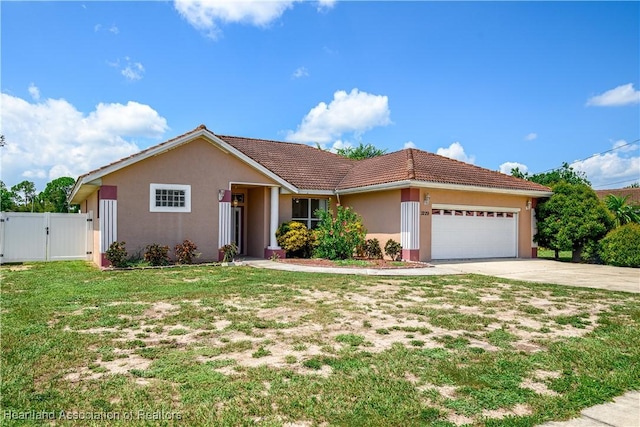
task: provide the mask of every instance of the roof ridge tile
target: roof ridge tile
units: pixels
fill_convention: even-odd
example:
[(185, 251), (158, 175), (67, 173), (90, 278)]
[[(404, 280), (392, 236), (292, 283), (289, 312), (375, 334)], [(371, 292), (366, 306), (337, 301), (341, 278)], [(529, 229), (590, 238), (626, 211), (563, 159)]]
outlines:
[(407, 151), (407, 178), (410, 180), (414, 180), (416, 175), (415, 172), (415, 166), (413, 156), (413, 152), (412, 148), (409, 148), (405, 151)]

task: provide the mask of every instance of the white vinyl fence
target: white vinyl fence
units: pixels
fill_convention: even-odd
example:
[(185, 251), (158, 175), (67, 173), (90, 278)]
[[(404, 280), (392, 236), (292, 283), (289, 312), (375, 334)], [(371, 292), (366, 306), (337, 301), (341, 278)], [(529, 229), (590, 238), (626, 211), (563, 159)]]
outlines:
[(90, 259), (93, 243), (92, 220), (88, 214), (42, 213), (0, 212), (0, 263), (32, 261), (45, 261)]

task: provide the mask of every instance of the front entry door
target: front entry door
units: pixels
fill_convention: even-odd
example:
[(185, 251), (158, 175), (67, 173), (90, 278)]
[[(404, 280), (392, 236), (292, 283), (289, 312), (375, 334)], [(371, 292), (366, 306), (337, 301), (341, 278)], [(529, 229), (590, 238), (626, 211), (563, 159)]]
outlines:
[(232, 213), (231, 217), (232, 221), (231, 227), (232, 233), (232, 240), (237, 246), (239, 255), (244, 253), (242, 244), (243, 240), (243, 207), (232, 207)]

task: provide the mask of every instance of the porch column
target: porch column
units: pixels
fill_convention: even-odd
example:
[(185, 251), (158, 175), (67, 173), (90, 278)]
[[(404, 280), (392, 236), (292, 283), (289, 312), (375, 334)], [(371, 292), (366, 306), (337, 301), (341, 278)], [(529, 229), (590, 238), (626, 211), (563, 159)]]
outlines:
[(219, 249), (231, 242), (231, 204), (232, 194), (230, 190), (224, 190), (220, 189), (218, 194), (219, 202), (219, 218), (218, 241), (218, 261), (222, 261), (224, 257), (224, 253)]
[(412, 261), (419, 261), (420, 227), (420, 189), (401, 189), (401, 235), (402, 259)]
[(279, 187), (275, 187), (270, 187), (270, 208), (269, 245), (265, 250), (265, 258), (269, 258), (275, 254), (280, 258), (284, 258), (286, 252), (277, 245), (276, 232), (278, 228), (279, 212)]
[(107, 267), (112, 264), (106, 259), (106, 253), (112, 243), (117, 241), (117, 186), (104, 185), (100, 187), (98, 194), (98, 204), (100, 251), (101, 262), (100, 263), (101, 267)]

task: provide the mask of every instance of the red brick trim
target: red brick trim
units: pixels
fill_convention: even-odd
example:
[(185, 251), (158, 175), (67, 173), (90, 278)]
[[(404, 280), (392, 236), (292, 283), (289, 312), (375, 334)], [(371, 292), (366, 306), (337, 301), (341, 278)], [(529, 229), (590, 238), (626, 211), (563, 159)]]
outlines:
[(106, 258), (106, 254), (105, 253), (101, 253), (100, 267), (107, 268), (105, 267), (110, 267), (111, 265), (110, 261)]
[(224, 196), (220, 202), (231, 202), (232, 200), (232, 194), (231, 190), (223, 190), (224, 192)]
[(264, 254), (264, 258), (266, 259), (270, 259), (274, 254), (277, 254), (278, 258), (282, 259), (286, 258), (286, 251), (283, 249), (273, 249), (265, 248)]
[(404, 188), (406, 189), (401, 189), (401, 202), (420, 201), (420, 189), (416, 188)]
[(420, 260), (419, 251), (419, 249), (402, 249), (402, 259), (408, 261), (414, 261), (416, 262)]
[(104, 185), (100, 187), (99, 195), (99, 199), (102, 200), (117, 200), (117, 186)]

